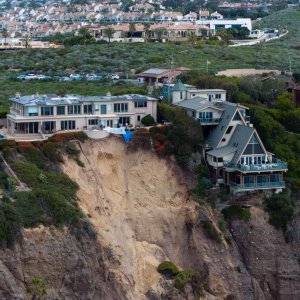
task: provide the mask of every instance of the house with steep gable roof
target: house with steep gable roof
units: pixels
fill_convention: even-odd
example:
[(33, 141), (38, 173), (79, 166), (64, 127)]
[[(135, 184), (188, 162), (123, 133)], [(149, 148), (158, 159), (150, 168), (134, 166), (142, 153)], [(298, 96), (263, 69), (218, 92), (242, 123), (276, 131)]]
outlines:
[[(288, 170), (287, 163), (278, 159), (273, 157), (273, 154), (267, 151), (258, 133), (250, 122), (250, 118), (246, 113), (248, 108), (239, 104), (226, 101), (216, 101), (203, 96), (197, 96), (193, 98), (186, 98), (172, 104), (186, 110), (188, 115), (194, 118), (205, 130), (208, 134), (205, 142), (202, 146), (203, 152), (203, 156), (209, 167), (211, 177), (213, 182), (228, 185), (233, 193), (261, 190), (272, 190), (279, 191), (286, 187), (283, 177), (284, 172)], [(179, 83), (175, 88), (175, 92), (184, 92), (188, 90), (183, 83)], [(206, 94), (208, 90), (203, 90), (202, 95)]]

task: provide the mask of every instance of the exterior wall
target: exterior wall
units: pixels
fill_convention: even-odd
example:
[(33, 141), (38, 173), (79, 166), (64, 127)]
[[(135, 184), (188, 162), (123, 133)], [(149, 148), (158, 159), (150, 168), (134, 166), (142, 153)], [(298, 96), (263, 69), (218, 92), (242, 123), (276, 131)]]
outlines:
[[(103, 126), (107, 126), (107, 119), (112, 121), (108, 124), (113, 124), (113, 127), (117, 127), (119, 122), (120, 117), (130, 117), (130, 124), (134, 127), (141, 125), (141, 120), (144, 116), (149, 114), (153, 116), (156, 122), (157, 116), (157, 101), (146, 101), (147, 107), (136, 108), (132, 100), (128, 101), (120, 100), (120, 102), (116, 101), (112, 102), (85, 102), (80, 104), (81, 114), (68, 114), (68, 105), (61, 105), (65, 107), (65, 115), (57, 115), (57, 107), (53, 105), (53, 115), (41, 115), (41, 107), (38, 107), (38, 116), (28, 116), (28, 107), (26, 107), (24, 111), (23, 106), (17, 105), (12, 106), (19, 109), (11, 108), (11, 113), (7, 115), (7, 126), (8, 130), (11, 134), (15, 134), (15, 124), (33, 122), (39, 122), (39, 127), (38, 131), (41, 132), (43, 127), (43, 123), (49, 121), (55, 122), (55, 131), (58, 131), (62, 130), (61, 125), (61, 121), (68, 121), (75, 120), (75, 130), (83, 130), (88, 128), (102, 125)], [(114, 112), (114, 103), (128, 103), (128, 112)], [(89, 114), (84, 114), (84, 105), (93, 105), (93, 111)], [(97, 119), (97, 125), (89, 125), (89, 119)], [(106, 105), (106, 114), (101, 114), (101, 105)]]
[(172, 103), (176, 103), (183, 100), (187, 99), (187, 91), (173, 91), (172, 94)]
[(209, 99), (209, 95), (212, 95), (221, 94), (221, 98), (220, 99), (212, 98), (212, 101), (226, 101), (226, 91), (222, 91), (214, 90), (212, 89), (211, 91), (207, 90), (188, 90), (187, 93), (187, 99), (191, 99), (197, 97), (202, 97), (208, 99)]

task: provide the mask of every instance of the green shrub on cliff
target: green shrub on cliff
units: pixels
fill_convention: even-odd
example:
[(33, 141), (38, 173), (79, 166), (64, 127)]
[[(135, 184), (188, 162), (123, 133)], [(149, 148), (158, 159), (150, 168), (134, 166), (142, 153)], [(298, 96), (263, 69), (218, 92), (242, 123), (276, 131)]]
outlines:
[(9, 203), (1, 203), (0, 206), (0, 246), (3, 245), (9, 245), (13, 243), (20, 231), (21, 224), (21, 220), (20, 216), (15, 208)]
[(249, 221), (251, 217), (251, 213), (249, 209), (250, 208), (244, 208), (238, 205), (234, 205), (227, 207), (222, 210), (223, 215), (226, 220), (239, 219), (246, 221)]
[(284, 232), (285, 231), (287, 227), (288, 222), (292, 219), (293, 213), (293, 204), (291, 199), (288, 195), (287, 193), (282, 193), (278, 194), (275, 194), (271, 197), (265, 200), (265, 208), (266, 210), (269, 214), (269, 223), (273, 225), (278, 229), (282, 228)]
[(193, 286), (198, 286), (200, 289), (200, 277), (199, 273), (191, 269), (186, 269), (188, 270), (181, 271), (176, 275), (174, 284), (175, 288), (180, 289), (182, 292), (186, 284), (190, 284)]
[(157, 268), (157, 271), (162, 274), (168, 277), (172, 278), (176, 276), (179, 272), (179, 270), (175, 264), (169, 261), (164, 261), (166, 262), (162, 262)]

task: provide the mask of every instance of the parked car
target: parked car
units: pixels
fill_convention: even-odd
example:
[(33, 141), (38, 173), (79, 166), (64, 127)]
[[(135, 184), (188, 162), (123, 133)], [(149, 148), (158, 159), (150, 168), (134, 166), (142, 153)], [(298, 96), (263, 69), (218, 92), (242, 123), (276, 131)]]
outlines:
[(109, 75), (110, 79), (115, 80), (119, 80), (120, 78), (121, 77), (117, 74), (111, 74)]
[(37, 76), (36, 74), (37, 79), (38, 79), (42, 80), (48, 78), (46, 76), (42, 74), (38, 74)]
[(78, 74), (71, 74), (70, 77), (71, 80), (78, 80), (82, 79), (82, 76)]
[(86, 77), (87, 80), (90, 81), (99, 80), (100, 78), (95, 74), (87, 74)]
[(71, 81), (71, 78), (66, 76), (64, 76), (58, 79), (60, 80), (58, 81), (67, 82)]
[(35, 74), (28, 74), (25, 76), (25, 80), (37, 79), (37, 75)]
[(21, 80), (25, 80), (25, 79), (27, 75), (21, 74), (23, 75), (19, 75), (18, 74), (17, 79)]

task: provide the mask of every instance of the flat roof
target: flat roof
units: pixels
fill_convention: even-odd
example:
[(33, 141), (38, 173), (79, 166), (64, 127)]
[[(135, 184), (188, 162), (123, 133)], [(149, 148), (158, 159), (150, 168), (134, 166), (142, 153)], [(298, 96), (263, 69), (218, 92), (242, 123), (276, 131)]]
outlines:
[(149, 97), (144, 95), (134, 94), (130, 94), (115, 96), (90, 96), (70, 95), (60, 96), (53, 94), (49, 94), (41, 95), (33, 95), (17, 96), (10, 99), (12, 101), (16, 103), (20, 104), (24, 106), (41, 106), (64, 105), (72, 105), (79, 104), (87, 102), (107, 102), (128, 101), (157, 101), (158, 99), (153, 97)]

